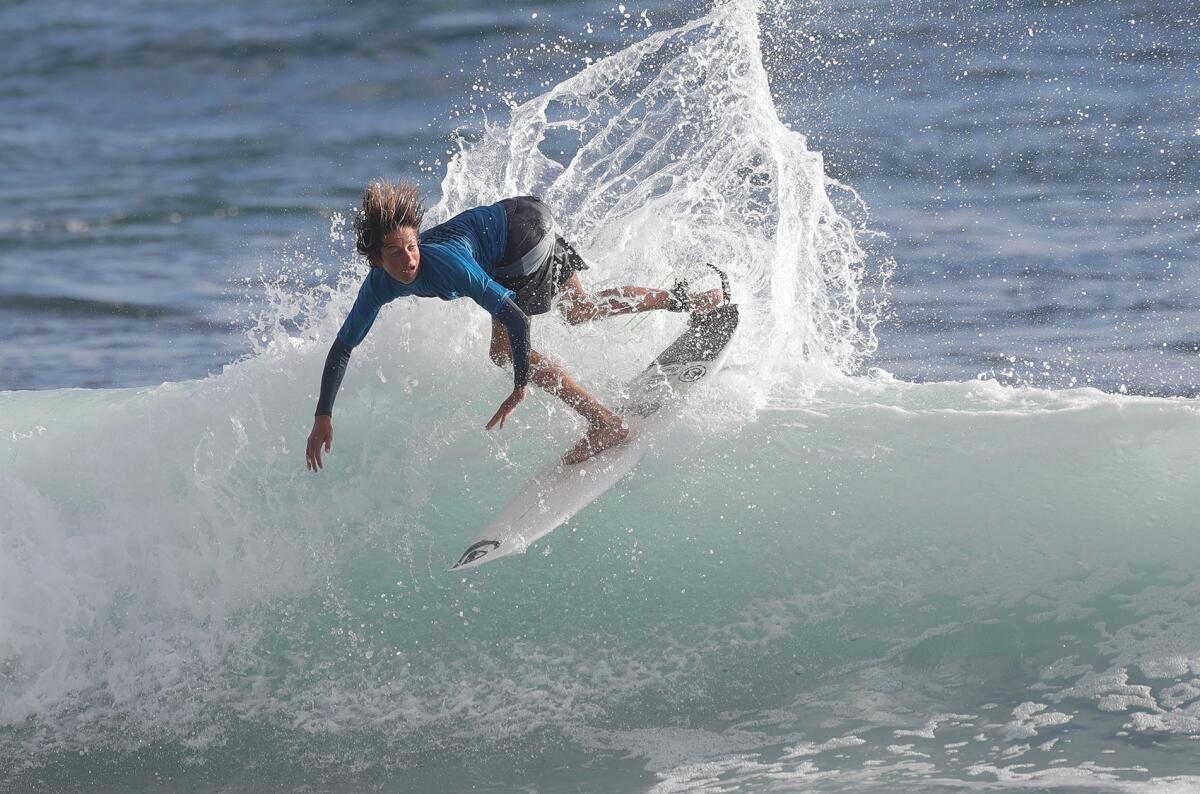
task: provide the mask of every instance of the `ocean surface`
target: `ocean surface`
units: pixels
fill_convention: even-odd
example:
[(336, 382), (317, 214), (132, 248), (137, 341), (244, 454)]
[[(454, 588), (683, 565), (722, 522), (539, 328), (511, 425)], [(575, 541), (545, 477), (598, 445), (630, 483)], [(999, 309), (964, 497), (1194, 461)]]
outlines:
[[(0, 14), (0, 792), (653, 792), (1200, 791), (1200, 2), (992, 2), (446, 3), (7, 0)], [(583, 431), (577, 417), (546, 395), (531, 395), (500, 433), (482, 427), (511, 387), (487, 358), (488, 317), (468, 302), (401, 300), (387, 307), (352, 361), (336, 411), (334, 449), (317, 475), (302, 460), (324, 357), (366, 270), (353, 254), (351, 218), (364, 183), (381, 176), (411, 178), (426, 191), (430, 222), (507, 195), (541, 194), (590, 265), (585, 285), (666, 285), (708, 260), (727, 268), (744, 318), (727, 365), (630, 476), (527, 553), (461, 574), (446, 570), (494, 512)], [(658, 313), (571, 327), (552, 314), (534, 321), (534, 343), (607, 401), (682, 327), (680, 316)]]

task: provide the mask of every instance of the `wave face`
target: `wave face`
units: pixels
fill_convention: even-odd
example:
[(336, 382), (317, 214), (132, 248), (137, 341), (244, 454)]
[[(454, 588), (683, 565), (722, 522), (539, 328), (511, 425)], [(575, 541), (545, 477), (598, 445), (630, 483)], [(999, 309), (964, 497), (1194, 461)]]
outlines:
[[(461, 576), (445, 572), (459, 551), (537, 468), (581, 432), (575, 419), (547, 397), (529, 400), (503, 434), (481, 428), (509, 388), (486, 357), (487, 318), (468, 305), (402, 301), (388, 308), (354, 359), (338, 407), (336, 448), (319, 476), (302, 469), (303, 446), (326, 346), (353, 298), (362, 267), (346, 262), (335, 288), (277, 294), (254, 330), (262, 348), (215, 377), (145, 389), (0, 393), (0, 771), (12, 791), (77, 789), (342, 790), (926, 790), (933, 785), (1147, 791), (1195, 789), (1191, 751), (1200, 732), (1200, 643), (1196, 476), (1200, 435), (1196, 401), (999, 387), (995, 382), (911, 384), (857, 369), (872, 346), (876, 310), (863, 285), (881, 276), (830, 197), (820, 157), (778, 120), (760, 59), (757, 5), (737, 2), (612, 55), (520, 106), (451, 163), (434, 219), (505, 194), (541, 193), (593, 266), (590, 283), (664, 283), (691, 263), (713, 261), (729, 268), (745, 321), (725, 373), (630, 477), (526, 554)], [(650, 316), (572, 329), (549, 317), (535, 323), (535, 345), (563, 360), (600, 395), (610, 398), (678, 328), (678, 316)]]

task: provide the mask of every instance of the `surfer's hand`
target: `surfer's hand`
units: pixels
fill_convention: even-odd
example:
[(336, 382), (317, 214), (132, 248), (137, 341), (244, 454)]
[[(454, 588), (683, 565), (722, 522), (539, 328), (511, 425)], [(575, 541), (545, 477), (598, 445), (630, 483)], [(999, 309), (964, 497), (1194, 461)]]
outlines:
[(528, 390), (526, 386), (519, 386), (514, 388), (513, 392), (506, 398), (492, 418), (487, 424), (485, 429), (492, 430), (497, 424), (502, 429), (506, 420), (511, 414), (519, 403), (527, 396)]
[(315, 416), (313, 428), (308, 438), (306, 451), (307, 467), (314, 472), (319, 470), (323, 467), (322, 452), (322, 446), (327, 453), (332, 450), (333, 433), (331, 416)]

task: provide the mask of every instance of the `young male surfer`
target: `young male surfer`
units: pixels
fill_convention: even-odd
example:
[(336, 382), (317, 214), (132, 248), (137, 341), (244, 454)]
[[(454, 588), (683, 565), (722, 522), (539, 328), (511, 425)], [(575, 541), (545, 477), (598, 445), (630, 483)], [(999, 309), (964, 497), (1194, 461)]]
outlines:
[(673, 311), (709, 312), (722, 302), (721, 289), (690, 295), (681, 280), (670, 291), (630, 286), (602, 290), (592, 296), (583, 290), (578, 273), (589, 267), (555, 230), (551, 210), (536, 197), (524, 196), (470, 209), (433, 228), (418, 232), (424, 211), (417, 188), (408, 183), (382, 180), (367, 186), (356, 222), (358, 253), (366, 257), (371, 267), (352, 308), (327, 354), (314, 423), (306, 448), (307, 467), (315, 472), (323, 467), (322, 451), (332, 450), (332, 407), (353, 348), (365, 338), (383, 304), (402, 296), (436, 297), (447, 300), (468, 296), (493, 316), (489, 357), (499, 366), (513, 366), (514, 388), (485, 426), (489, 430), (504, 423), (527, 394), (528, 381), (562, 399), (588, 422), (589, 432), (562, 460), (572, 465), (625, 440), (629, 432), (619, 417), (583, 389), (566, 370), (530, 348), (530, 317), (548, 312), (556, 296), (562, 316), (573, 325), (609, 316), (661, 309)]

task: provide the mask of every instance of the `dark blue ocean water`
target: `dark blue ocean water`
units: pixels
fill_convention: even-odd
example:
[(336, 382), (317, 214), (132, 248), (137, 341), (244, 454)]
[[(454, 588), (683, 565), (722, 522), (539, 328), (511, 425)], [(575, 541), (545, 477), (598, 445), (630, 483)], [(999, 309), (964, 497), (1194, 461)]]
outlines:
[[(0, 17), (0, 333), (6, 342), (0, 389), (132, 385), (199, 377), (246, 353), (257, 280), (306, 254), (313, 280), (330, 277), (329, 216), (352, 210), (363, 182), (382, 174), (417, 178), (434, 198), (458, 129), (469, 139), (486, 113), (502, 121), (506, 96), (524, 97), (575, 72), (583, 61), (702, 11), (702, 4), (555, 4), (308, 2), (247, 5), (158, 2), (81, 3), (45, 1), (5, 3)], [(1196, 282), (1200, 232), (1197, 3), (1189, 2), (828, 3), (770, 7), (764, 26), (764, 51), (781, 115), (825, 155), (829, 175), (856, 189), (870, 209), (866, 225), (888, 236), (870, 243), (877, 260), (894, 259), (889, 308), (874, 364), (909, 379), (969, 379), (984, 373), (1004, 381), (1056, 386), (1084, 383), (1154, 394), (1194, 394), (1200, 331)]]

